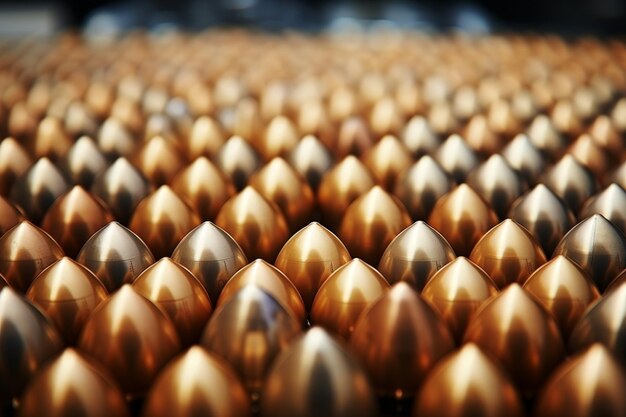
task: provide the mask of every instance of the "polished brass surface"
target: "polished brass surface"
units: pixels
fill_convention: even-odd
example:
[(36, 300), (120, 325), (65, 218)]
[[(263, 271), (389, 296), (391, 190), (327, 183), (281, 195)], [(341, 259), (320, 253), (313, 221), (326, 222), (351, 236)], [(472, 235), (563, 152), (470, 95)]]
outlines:
[(568, 143), (567, 138), (562, 135), (556, 128), (554, 124), (549, 117), (544, 114), (541, 114), (534, 118), (527, 131), (528, 137), (533, 145), (551, 159), (556, 159), (562, 155)]
[[(97, 138), (97, 142), (100, 149), (109, 159), (115, 159), (121, 157), (130, 157), (136, 149), (138, 144), (131, 132), (132, 128), (129, 129), (129, 124), (124, 122), (122, 118), (114, 116), (112, 110), (112, 116), (105, 120), (100, 127)], [(120, 109), (119, 113), (128, 115), (128, 117), (133, 117), (132, 111), (127, 113), (126, 110), (131, 110), (133, 104), (123, 99), (116, 102), (115, 107)], [(128, 108), (122, 110), (122, 106)]]
[(63, 126), (62, 121), (55, 117), (47, 116), (40, 121), (32, 145), (33, 153), (36, 159), (45, 157), (55, 161), (61, 159), (68, 151), (72, 145), (72, 141)]
[(239, 136), (233, 136), (226, 141), (220, 148), (214, 159), (215, 163), (218, 167), (232, 182), (238, 190), (242, 190), (246, 186), (248, 179), (261, 165), (261, 160), (259, 155), (246, 140)]
[(348, 340), (353, 332), (360, 314), (372, 303), (384, 295), (389, 288), (389, 284), (378, 271), (360, 259), (356, 258), (345, 264), (332, 273), (319, 289), (314, 299), (310, 314), (312, 324), (322, 326), (327, 330)]
[(600, 214), (610, 221), (622, 231), (626, 235), (626, 190), (613, 182), (602, 191), (588, 199), (581, 209), (578, 217), (581, 221), (593, 214)]
[(378, 185), (389, 191), (393, 190), (401, 174), (412, 165), (413, 159), (410, 153), (402, 143), (394, 136), (390, 135), (386, 135), (371, 148), (362, 155), (361, 159), (366, 167), (368, 168)]
[(473, 343), (467, 343), (459, 350), (448, 355), (436, 365), (426, 378), (419, 391), (413, 410), (413, 417), (429, 416), (436, 417), (471, 417), (479, 415), (487, 417), (496, 417), (500, 416), (521, 417), (525, 415), (524, 410), (515, 388), (506, 374), (496, 362)]
[(313, 190), (317, 189), (323, 176), (334, 164), (334, 156), (319, 139), (312, 135), (307, 135), (300, 140), (290, 153), (287, 160), (291, 165), (308, 183)]
[(366, 151), (374, 145), (374, 140), (373, 135), (369, 128), (363, 119), (359, 117), (351, 117), (344, 120), (341, 124), (338, 131), (334, 149), (335, 153), (338, 158), (344, 158), (350, 155), (360, 156)]
[(489, 298), (498, 292), (497, 286), (489, 276), (479, 267), (467, 258), (460, 256), (437, 271), (427, 282), (421, 294), (423, 298), (431, 303), (440, 314), (450, 330), (456, 342), (460, 343), (470, 320), (475, 311)]
[(138, 151), (133, 160), (137, 167), (152, 184), (159, 186), (168, 183), (174, 175), (184, 167), (186, 162), (184, 157), (175, 142), (169, 141), (161, 136), (155, 136), (144, 143)]
[(445, 323), (434, 309), (425, 301), (406, 282), (398, 282), (385, 294), (369, 306), (360, 316), (351, 337), (351, 343), (353, 350), (360, 359), (371, 380), (373, 387), (382, 395), (398, 398), (413, 396), (425, 376), (435, 363), (454, 348), (454, 341)]
[(458, 183), (464, 182), (469, 172), (477, 166), (480, 162), (477, 155), (461, 136), (454, 134), (446, 139), (439, 147), (434, 155), (435, 158), (444, 170)]
[(18, 141), (11, 137), (0, 140), (0, 177), (3, 179), (0, 182), (0, 196), (8, 196), (14, 183), (19, 178), (32, 166), (33, 162), (31, 157)]
[(602, 148), (609, 152), (618, 154), (622, 152), (625, 147), (619, 131), (617, 129), (615, 125), (607, 115), (599, 115), (593, 122), (587, 131), (591, 136), (594, 142)]
[(321, 328), (315, 327), (310, 330), (277, 358), (269, 374), (261, 401), (261, 415), (269, 417), (317, 417), (321, 416), (332, 417), (349, 416), (372, 417), (377, 416), (377, 406), (366, 376), (364, 372), (348, 350)]
[(523, 134), (519, 134), (502, 150), (501, 154), (507, 161), (511, 167), (517, 171), (525, 180), (530, 185), (534, 185), (545, 168), (545, 160), (540, 152), (532, 143), (527, 135)]
[(587, 134), (583, 134), (571, 144), (567, 151), (569, 155), (571, 155), (580, 163), (592, 172), (596, 179), (603, 181), (606, 167), (610, 165), (609, 155), (598, 145), (594, 141), (591, 136)]
[(95, 233), (85, 244), (75, 259), (92, 271), (105, 286), (109, 292), (113, 292), (125, 284), (130, 284), (146, 268), (154, 262), (154, 257), (143, 241), (131, 231), (117, 222), (112, 222)]
[(264, 133), (262, 142), (258, 144), (260, 153), (267, 161), (279, 156), (286, 156), (295, 146), (299, 139), (296, 127), (290, 119), (282, 115), (275, 117), (268, 123)]
[(78, 342), (78, 349), (99, 363), (111, 373), (124, 393), (130, 396), (141, 396), (147, 391), (156, 375), (180, 349), (180, 343), (173, 325), (162, 310), (140, 295), (130, 285), (124, 285), (121, 289), (107, 299), (89, 316)]
[(189, 159), (192, 160), (202, 157), (210, 157), (216, 154), (225, 141), (221, 127), (214, 119), (208, 116), (199, 116), (194, 122), (189, 135), (185, 142), (186, 152)]
[(109, 164), (93, 140), (87, 136), (82, 136), (68, 150), (64, 157), (59, 163), (63, 172), (72, 184), (80, 185), (86, 189), (90, 188), (98, 174), (106, 169)]
[(566, 203), (569, 208), (575, 213), (578, 213), (583, 203), (596, 192), (596, 181), (591, 172), (571, 155), (566, 154), (554, 165), (549, 168), (541, 177), (541, 181)]
[(23, 220), (23, 216), (19, 211), (9, 200), (4, 197), (0, 196), (0, 236), (1, 236), (18, 223)]
[(212, 306), (207, 292), (196, 277), (187, 269), (168, 258), (163, 258), (144, 270), (135, 280), (132, 284), (135, 291), (149, 300), (162, 309), (171, 320), (177, 331), (183, 345), (190, 345), (198, 341), (200, 334), (212, 312)]
[(487, 118), (481, 114), (477, 114), (470, 119), (466, 125), (462, 135), (471, 148), (477, 153), (481, 155), (489, 155), (497, 153), (500, 149), (504, 142), (500, 136), (494, 133), (490, 126)]
[(432, 130), (427, 120), (423, 116), (415, 115), (407, 123), (401, 136), (401, 139), (406, 148), (412, 153), (414, 157), (420, 157), (424, 155), (430, 155), (434, 153), (441, 143), (438, 137)]

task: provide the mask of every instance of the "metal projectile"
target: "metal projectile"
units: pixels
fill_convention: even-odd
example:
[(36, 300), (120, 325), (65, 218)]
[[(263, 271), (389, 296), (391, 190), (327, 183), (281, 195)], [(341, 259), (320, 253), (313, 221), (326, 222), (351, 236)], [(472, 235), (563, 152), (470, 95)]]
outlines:
[(288, 161), (295, 170), (306, 180), (313, 190), (317, 189), (323, 176), (334, 164), (334, 156), (319, 139), (311, 135), (307, 135), (299, 141), (289, 154)]
[(526, 134), (519, 134), (502, 150), (501, 154), (507, 161), (511, 167), (517, 171), (525, 180), (530, 185), (534, 185), (544, 170), (545, 166), (544, 158), (538, 149), (536, 149)]
[(541, 181), (566, 203), (569, 208), (575, 213), (577, 213), (585, 201), (596, 192), (596, 181), (591, 172), (571, 155), (566, 154), (554, 165), (549, 168), (541, 177)]
[(241, 190), (246, 187), (249, 178), (261, 165), (261, 158), (251, 145), (246, 140), (239, 136), (233, 136), (226, 141), (220, 148), (214, 159), (214, 161), (218, 167), (232, 182), (237, 189)]
[(578, 218), (582, 220), (594, 214), (600, 214), (620, 229), (626, 235), (626, 190), (613, 182), (602, 191), (587, 200), (581, 209)]
[(361, 158), (364, 164), (369, 170), (377, 183), (386, 190), (391, 191), (393, 190), (401, 174), (412, 165), (413, 159), (410, 153), (395, 136), (390, 135), (386, 135), (371, 148), (364, 153)]
[(469, 172), (477, 166), (480, 162), (476, 154), (468, 144), (457, 134), (453, 134), (440, 145), (435, 154), (435, 158), (444, 170), (458, 183), (464, 182)]
[(72, 184), (80, 185), (86, 189), (90, 188), (98, 174), (103, 171), (108, 167), (108, 162), (93, 140), (87, 136), (83, 136), (76, 141), (61, 160), (59, 164), (63, 172)]
[(0, 176), (2, 180), (0, 183), (0, 196), (9, 196), (12, 187), (16, 180), (26, 173), (33, 163), (32, 159), (26, 150), (22, 147), (18, 141), (11, 137), (0, 140)]

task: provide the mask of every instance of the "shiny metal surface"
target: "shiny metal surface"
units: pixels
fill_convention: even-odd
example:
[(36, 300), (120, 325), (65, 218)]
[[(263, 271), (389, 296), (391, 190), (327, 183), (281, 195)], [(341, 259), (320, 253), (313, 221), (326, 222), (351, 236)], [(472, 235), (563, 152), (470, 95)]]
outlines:
[(32, 166), (33, 162), (31, 157), (26, 150), (22, 147), (18, 141), (11, 137), (7, 137), (0, 141), (0, 176), (2, 180), (0, 183), (0, 196), (8, 196), (15, 181), (23, 175)]
[(291, 151), (287, 160), (291, 165), (308, 183), (313, 190), (317, 189), (323, 176), (334, 164), (334, 156), (319, 139), (312, 135), (305, 135), (296, 145)]
[(64, 128), (62, 121), (57, 118), (50, 116), (45, 116), (39, 123), (31, 146), (35, 158), (40, 158), (45, 157), (55, 161), (61, 159), (68, 151), (72, 145), (72, 141)]
[(532, 185), (536, 183), (539, 177), (543, 173), (545, 166), (545, 161), (539, 150), (534, 146), (527, 135), (523, 134), (519, 134), (506, 146), (502, 150), (501, 154), (507, 161), (512, 168), (518, 171), (528, 184)]
[(134, 164), (153, 185), (158, 186), (168, 183), (175, 174), (185, 167), (186, 161), (178, 147), (176, 142), (169, 141), (161, 136), (155, 136), (143, 143), (133, 158)]
[(602, 148), (611, 153), (621, 153), (625, 147), (619, 131), (609, 116), (605, 115), (599, 115), (593, 122), (587, 131), (591, 136), (594, 142)]
[[(132, 106), (134, 105), (124, 99), (116, 101), (112, 110), (112, 117), (105, 119), (100, 128), (97, 137), (97, 142), (100, 149), (109, 159), (115, 159), (121, 157), (130, 157), (137, 147), (137, 143), (130, 130), (127, 123), (125, 123), (123, 118), (117, 117), (114, 113), (116, 109), (120, 109), (118, 113), (127, 115), (130, 119), (133, 117)], [(142, 123), (141, 119), (139, 122)]]
[(591, 136), (587, 134), (583, 134), (576, 139), (569, 147), (567, 150), (568, 154), (573, 156), (576, 160), (592, 172), (596, 178), (601, 181), (603, 180), (606, 169), (606, 167), (610, 165), (609, 155), (598, 145), (595, 142)]
[(408, 121), (400, 138), (407, 149), (412, 153), (414, 157), (421, 157), (424, 155), (432, 155), (440, 145), (441, 141), (433, 131), (425, 117), (418, 115), (414, 116)]
[(225, 141), (222, 130), (218, 123), (211, 117), (203, 115), (197, 118), (194, 122), (189, 135), (184, 142), (187, 156), (191, 161), (201, 157), (210, 157), (216, 154)]
[(364, 153), (361, 158), (362, 161), (372, 174), (377, 184), (386, 190), (393, 191), (398, 180), (402, 172), (409, 168), (413, 162), (412, 156), (405, 146), (394, 136), (390, 135), (386, 135), (371, 148)]
[(602, 191), (588, 199), (581, 209), (578, 218), (582, 220), (594, 214), (600, 214), (610, 221), (622, 231), (626, 235), (626, 190), (613, 182)]
[(438, 148), (434, 156), (437, 161), (446, 172), (453, 178), (455, 182), (460, 183), (464, 182), (469, 172), (477, 166), (480, 162), (476, 154), (468, 144), (458, 134), (453, 134), (446, 139)]
[(489, 155), (497, 153), (503, 145), (503, 139), (492, 130), (487, 117), (481, 114), (476, 114), (467, 123), (462, 133), (462, 136), (473, 150), (480, 155)]
[(572, 156), (567, 153), (554, 165), (547, 169), (545, 173), (541, 176), (541, 181), (566, 203), (566, 204), (574, 213), (578, 213), (583, 203), (596, 192), (597, 185), (592, 173)]
[(0, 236), (1, 236), (14, 226), (24, 219), (22, 215), (17, 208), (13, 205), (11, 201), (0, 195)]
[(363, 119), (359, 117), (349, 117), (341, 123), (337, 136), (334, 149), (337, 158), (344, 158), (350, 155), (360, 156), (366, 151), (374, 145), (374, 138), (372, 133)]
[(233, 136), (226, 141), (220, 148), (214, 159), (215, 163), (218, 167), (231, 181), (238, 190), (242, 190), (246, 186), (248, 179), (261, 165), (261, 158), (251, 145), (246, 140), (239, 136)]
[(262, 140), (258, 145), (259, 151), (265, 160), (270, 160), (279, 156), (286, 156), (290, 150), (294, 148), (299, 139), (296, 127), (290, 119), (282, 115), (278, 115), (268, 122)]
[(108, 162), (98, 148), (95, 142), (87, 136), (82, 136), (68, 150), (64, 157), (59, 163), (63, 172), (72, 184), (80, 185), (86, 189), (90, 188), (98, 174), (103, 171), (108, 167)]
[(541, 114), (534, 118), (527, 130), (526, 134), (533, 145), (551, 159), (557, 159), (563, 154), (568, 143), (567, 138), (559, 132), (549, 117), (544, 114)]

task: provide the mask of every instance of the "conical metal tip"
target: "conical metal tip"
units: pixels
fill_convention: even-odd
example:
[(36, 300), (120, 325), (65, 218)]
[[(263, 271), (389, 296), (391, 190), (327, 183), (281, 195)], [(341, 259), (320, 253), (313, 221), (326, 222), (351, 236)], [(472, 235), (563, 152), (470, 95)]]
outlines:
[(501, 154), (507, 161), (511, 167), (517, 171), (525, 179), (528, 184), (535, 184), (540, 175), (544, 171), (545, 163), (544, 159), (540, 152), (532, 143), (527, 135), (519, 134), (503, 149)]
[(626, 191), (619, 185), (612, 183), (602, 191), (594, 196), (588, 199), (581, 209), (579, 215), (579, 219), (582, 220), (594, 214), (600, 214), (620, 229), (626, 235)]
[(431, 128), (426, 118), (422, 116), (416, 115), (411, 118), (407, 123), (401, 136), (401, 139), (406, 148), (416, 157), (433, 154), (440, 145), (440, 140)]
[(435, 155), (436, 160), (449, 175), (458, 183), (463, 183), (470, 171), (479, 164), (479, 159), (475, 153), (459, 135), (453, 134), (444, 141), (438, 149)]
[(548, 116), (541, 114), (534, 118), (527, 131), (527, 134), (532, 144), (538, 149), (546, 154), (550, 158), (555, 159), (561, 156), (565, 149), (568, 143), (567, 138), (560, 134)]
[(397, 138), (391, 135), (386, 135), (370, 149), (364, 153), (361, 159), (372, 174), (378, 184), (386, 190), (393, 190), (401, 174), (410, 167), (413, 162), (411, 154), (402, 144)]
[(16, 180), (26, 173), (33, 163), (31, 157), (18, 141), (11, 137), (8, 137), (0, 141), (0, 176), (2, 180), (0, 183), (0, 195), (5, 196), (9, 195), (11, 189)]
[(608, 115), (599, 115), (589, 127), (588, 132), (591, 136), (594, 142), (603, 149), (612, 153), (620, 154), (623, 151), (625, 147), (620, 133)]
[[(110, 117), (103, 122), (100, 128), (97, 138), (97, 142), (100, 149), (109, 159), (113, 159), (121, 157), (129, 157), (135, 149), (137, 144), (133, 136), (123, 122), (121, 118)], [(140, 121), (141, 125), (144, 122)], [(118, 105), (117, 108), (122, 107)], [(123, 103), (120, 101), (117, 103)]]
[(182, 169), (186, 162), (183, 156), (175, 143), (167, 140), (161, 136), (155, 136), (143, 144), (134, 158), (133, 161), (138, 168), (151, 183), (158, 186), (168, 183), (174, 175)]
[(23, 220), (23, 216), (15, 206), (11, 202), (0, 195), (0, 236), (1, 236), (18, 223)]
[(335, 145), (335, 153), (338, 158), (343, 158), (349, 155), (354, 155), (358, 156), (362, 155), (365, 151), (373, 146), (374, 142), (373, 134), (372, 133), (363, 119), (359, 117), (350, 117), (341, 123)]
[(477, 153), (481, 155), (489, 155), (494, 154), (499, 151), (503, 143), (503, 141), (501, 137), (493, 132), (486, 117), (481, 114), (477, 114), (470, 119), (463, 132), (463, 136), (470, 147)]
[(87, 189), (90, 188), (98, 174), (106, 169), (109, 164), (93, 140), (87, 136), (83, 136), (74, 143), (60, 163), (62, 170), (69, 179), (71, 183), (83, 186)]
[(233, 136), (226, 141), (219, 150), (214, 161), (219, 168), (232, 182), (239, 191), (246, 186), (249, 176), (261, 166), (261, 158), (246, 140), (239, 136)]
[(72, 141), (63, 126), (62, 121), (54, 117), (47, 116), (39, 123), (32, 146), (33, 152), (36, 158), (45, 157), (55, 161), (60, 159), (65, 156), (69, 149), (72, 145)]
[(334, 157), (326, 147), (315, 136), (307, 135), (293, 148), (289, 155), (288, 160), (293, 167), (308, 183), (313, 190), (317, 189), (323, 176), (332, 166), (334, 162)]
[(297, 130), (291, 120), (284, 116), (280, 115), (273, 118), (268, 124), (259, 150), (261, 154), (266, 160), (270, 160), (275, 157), (280, 156), (285, 156), (291, 149), (295, 147), (299, 139)]
[(577, 213), (584, 202), (592, 195), (596, 192), (596, 182), (591, 172), (572, 156), (568, 154), (566, 154), (542, 176), (542, 182), (564, 201), (573, 212)]
[(225, 140), (219, 124), (213, 119), (207, 116), (201, 116), (195, 120), (185, 145), (187, 149), (187, 155), (191, 160), (196, 159), (202, 156), (209, 157), (215, 155), (223, 144)]

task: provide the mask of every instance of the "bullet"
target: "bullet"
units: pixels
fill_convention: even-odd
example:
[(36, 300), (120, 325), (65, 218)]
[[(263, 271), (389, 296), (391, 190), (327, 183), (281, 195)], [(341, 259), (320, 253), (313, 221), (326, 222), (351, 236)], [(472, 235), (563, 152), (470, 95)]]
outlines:
[(21, 398), (17, 416), (23, 417), (40, 416), (60, 417), (72, 415), (79, 415), (87, 417), (130, 417), (130, 413), (126, 405), (123, 395), (108, 375), (101, 369), (89, 361), (73, 348), (67, 348), (62, 354), (49, 364), (33, 378)]
[(84, 327), (78, 342), (78, 349), (86, 355), (94, 359), (110, 372), (125, 395), (132, 397), (138, 397), (145, 394), (158, 373), (180, 350), (180, 343), (173, 325), (162, 310), (140, 295), (129, 285), (124, 285), (121, 289), (104, 301), (89, 317)]
[(568, 143), (567, 138), (560, 134), (549, 117), (544, 114), (541, 114), (535, 117), (528, 128), (526, 133), (531, 142), (535, 147), (546, 155), (550, 159), (557, 159), (563, 154)]
[(186, 162), (183, 156), (175, 143), (167, 140), (161, 136), (155, 136), (148, 140), (139, 148), (138, 152), (134, 158), (134, 163), (147, 179), (151, 183), (156, 186), (160, 186), (169, 182), (170, 179), (185, 166)]
[(455, 182), (460, 183), (464, 182), (469, 172), (477, 166), (480, 162), (476, 154), (463, 139), (457, 134), (453, 134), (440, 145), (435, 154), (435, 158), (444, 170), (453, 178)]
[(72, 141), (66, 132), (61, 121), (54, 117), (48, 116), (39, 122), (32, 146), (34, 156), (38, 159), (44, 157), (51, 159), (49, 160), (57, 161), (66, 155), (72, 145)]
[(261, 165), (261, 160), (259, 155), (246, 140), (239, 136), (233, 136), (226, 141), (220, 148), (214, 159), (214, 161), (218, 168), (228, 177), (238, 190), (242, 190), (246, 186), (248, 179)]
[(92, 271), (110, 292), (114, 292), (124, 284), (130, 284), (146, 268), (154, 262), (154, 257), (143, 241), (131, 231), (117, 222), (112, 222), (107, 225), (92, 235), (80, 251), (75, 260)]
[(362, 118), (355, 116), (345, 119), (341, 124), (338, 131), (334, 152), (337, 158), (344, 158), (350, 155), (354, 155), (358, 157), (374, 145), (374, 137), (368, 126)]
[(369, 121), (370, 127), (375, 136), (380, 137), (387, 135), (398, 135), (404, 124), (404, 120), (400, 110), (396, 102), (392, 97), (387, 96), (378, 100), (372, 107), (369, 117)]
[(0, 196), (8, 196), (12, 187), (16, 180), (26, 173), (33, 163), (32, 159), (18, 141), (11, 137), (0, 140), (0, 176), (3, 179), (0, 183)]
[(323, 176), (334, 164), (334, 156), (318, 138), (312, 135), (307, 135), (302, 138), (290, 152), (287, 160), (291, 165), (308, 183), (314, 191), (318, 188)]
[(419, 115), (414, 115), (407, 123), (401, 135), (401, 140), (404, 145), (412, 154), (416, 158), (420, 158), (425, 155), (432, 155), (441, 144), (440, 140), (431, 128), (426, 118)]
[(516, 170), (529, 185), (534, 185), (537, 181), (544, 170), (545, 166), (545, 162), (543, 157), (539, 150), (534, 146), (527, 135), (523, 134), (519, 134), (502, 150), (501, 154), (507, 161), (512, 168)]
[(581, 221), (594, 214), (601, 214), (614, 225), (619, 228), (622, 232), (626, 234), (626, 215), (625, 211), (626, 205), (626, 191), (619, 185), (612, 183), (599, 193), (588, 199), (581, 209), (578, 217)]
[(493, 281), (481, 268), (465, 257), (459, 256), (437, 271), (427, 282), (421, 294), (424, 299), (432, 304), (439, 313), (449, 328), (455, 341), (460, 344), (470, 319), (476, 310), (489, 298), (498, 293), (497, 286)]
[(192, 417), (202, 415), (212, 415), (224, 417), (247, 417), (251, 415), (249, 399), (244, 388), (231, 368), (216, 356), (207, 352), (199, 346), (193, 346), (183, 354), (171, 361), (159, 375), (152, 387), (146, 399), (142, 415), (146, 417), (167, 417), (175, 415), (182, 417)]
[(287, 155), (289, 151), (295, 147), (299, 139), (297, 130), (292, 121), (283, 115), (280, 115), (273, 118), (268, 124), (265, 130), (262, 143), (259, 144), (259, 151), (265, 160), (270, 160), (278, 156), (283, 156)]
[(22, 214), (19, 211), (9, 200), (5, 198), (0, 195), (0, 236), (1, 236), (18, 223), (23, 220)]
[(98, 148), (95, 142), (87, 136), (82, 136), (68, 150), (64, 157), (60, 160), (59, 164), (70, 183), (82, 186), (86, 189), (90, 188), (98, 174), (103, 171), (108, 167), (108, 162)]
[(284, 417), (298, 416), (303, 417), (324, 416), (328, 417), (351, 416), (372, 417), (377, 415), (377, 407), (365, 373), (349, 352), (325, 331), (317, 326), (310, 330), (277, 358), (269, 374), (261, 402), (261, 416)]
[(435, 133), (440, 136), (446, 136), (454, 134), (459, 130), (459, 122), (453, 113), (452, 108), (447, 102), (440, 101), (432, 103), (432, 104), (428, 113), (428, 120), (430, 125)]
[(495, 134), (490, 127), (487, 118), (481, 114), (476, 114), (470, 119), (465, 128), (462, 135), (470, 147), (477, 153), (485, 156), (497, 153), (502, 146), (503, 142), (499, 135)]
[(588, 132), (595, 144), (596, 144), (606, 151), (611, 153), (620, 154), (624, 149), (624, 145), (620, 134), (610, 117), (606, 115), (600, 115), (595, 118), (588, 130)]
[(325, 102), (318, 98), (309, 98), (300, 104), (297, 113), (297, 131), (299, 131), (301, 136), (314, 135), (318, 137), (325, 143), (331, 144), (334, 138), (335, 132), (335, 127), (330, 120)]
[(64, 120), (64, 127), (69, 136), (74, 139), (84, 135), (92, 136), (96, 134), (98, 126), (98, 123), (93, 114), (85, 104), (81, 101), (73, 101), (67, 108)]
[(571, 155), (581, 164), (591, 171), (596, 178), (601, 181), (604, 179), (604, 175), (608, 167), (611, 166), (608, 156), (603, 149), (594, 142), (590, 135), (586, 134), (583, 134), (571, 144), (567, 151)]
[(412, 157), (410, 153), (395, 136), (387, 135), (364, 153), (361, 158), (364, 164), (369, 170), (377, 183), (379, 185), (386, 190), (391, 191), (393, 190), (401, 174), (412, 165), (413, 161)]
[[(137, 143), (125, 123), (123, 118), (118, 118), (113, 115), (116, 109), (121, 108), (122, 104), (125, 100), (118, 99), (115, 103), (112, 110), (112, 116), (105, 120), (101, 126), (97, 136), (97, 143), (99, 148), (108, 159), (116, 159), (120, 157), (130, 157), (137, 147)], [(120, 115), (124, 114), (124, 118), (128, 117), (131, 118), (135, 117), (132, 111), (128, 113), (125, 111), (119, 110)], [(139, 123), (144, 123), (140, 119)], [(122, 106), (126, 107), (126, 103)]]
[(572, 101), (566, 99), (562, 99), (557, 101), (552, 109), (550, 116), (552, 121), (557, 129), (569, 137), (574, 137), (582, 133), (583, 127), (580, 119), (577, 114)]
[[(612, 172), (609, 176), (608, 182), (619, 184), (622, 188), (626, 188), (626, 161), (625, 161), (615, 169)], [(0, 145), (0, 152), (1, 150), (1, 143)]]
[(576, 214), (584, 202), (596, 192), (596, 182), (591, 172), (571, 155), (566, 154), (554, 165), (548, 169), (542, 177), (541, 181), (566, 203), (569, 208)]
[(200, 116), (194, 122), (189, 136), (185, 142), (187, 157), (192, 160), (202, 157), (210, 157), (216, 154), (225, 141), (223, 134), (219, 125), (214, 119), (208, 116)]
[(467, 343), (461, 349), (450, 354), (440, 361), (427, 376), (419, 391), (413, 410), (413, 416), (452, 417), (468, 417), (478, 415), (487, 417), (508, 416), (522, 417), (525, 413), (515, 388), (502, 368), (497, 364), (474, 343)]

